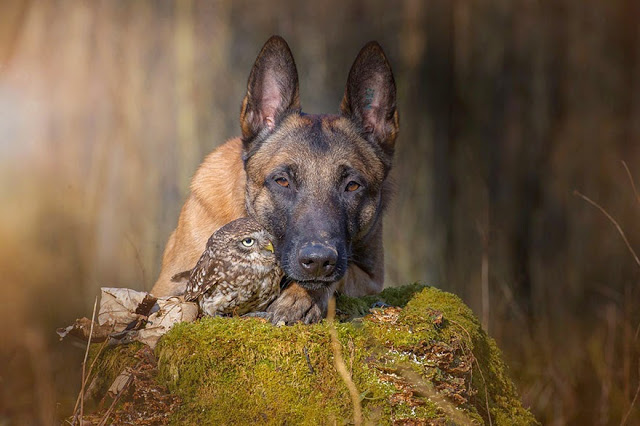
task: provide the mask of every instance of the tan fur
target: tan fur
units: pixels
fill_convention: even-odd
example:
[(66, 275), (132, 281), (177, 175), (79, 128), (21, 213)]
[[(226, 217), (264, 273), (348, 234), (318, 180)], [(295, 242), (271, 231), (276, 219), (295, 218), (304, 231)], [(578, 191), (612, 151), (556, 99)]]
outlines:
[(181, 211), (177, 227), (171, 235), (164, 252), (161, 274), (151, 291), (155, 296), (166, 296), (180, 294), (185, 290), (185, 283), (172, 282), (171, 277), (180, 272), (193, 268), (205, 248), (207, 240), (213, 232), (230, 221), (246, 216), (244, 196), (246, 177), (242, 162), (242, 143), (239, 137), (228, 141), (207, 156), (193, 177), (191, 184), (191, 192)]

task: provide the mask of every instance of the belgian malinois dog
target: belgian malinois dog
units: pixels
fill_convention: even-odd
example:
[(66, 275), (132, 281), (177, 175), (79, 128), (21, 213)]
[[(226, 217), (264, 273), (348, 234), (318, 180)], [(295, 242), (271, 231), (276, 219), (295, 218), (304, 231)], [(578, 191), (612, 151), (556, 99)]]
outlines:
[(314, 323), (325, 316), (329, 299), (336, 290), (354, 296), (376, 293), (383, 289), (384, 270), (382, 238), (382, 216), (390, 191), (388, 178), (399, 124), (396, 106), (396, 89), (391, 67), (378, 42), (369, 42), (360, 52), (350, 70), (339, 114), (306, 114), (301, 111), (297, 69), (290, 49), (282, 37), (273, 36), (263, 46), (250, 73), (246, 95), (242, 104), (240, 118), (242, 137), (228, 141), (208, 155), (193, 177), (190, 194), (182, 209), (177, 226), (166, 245), (161, 273), (151, 292), (157, 296), (176, 295), (185, 292), (185, 282), (173, 282), (172, 276), (193, 267), (204, 249), (208, 238), (218, 228), (239, 217), (252, 216), (273, 235), (276, 255), (290, 283), (267, 309), (274, 321)]

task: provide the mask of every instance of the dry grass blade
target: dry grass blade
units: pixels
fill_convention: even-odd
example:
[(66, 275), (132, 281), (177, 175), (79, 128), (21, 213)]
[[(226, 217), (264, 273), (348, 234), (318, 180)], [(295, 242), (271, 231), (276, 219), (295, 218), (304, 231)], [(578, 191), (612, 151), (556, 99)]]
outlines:
[(87, 380), (86, 369), (86, 365), (89, 351), (92, 338), (95, 319), (96, 308), (97, 308), (98, 297), (96, 297), (94, 303), (92, 315), (92, 319), (89, 336), (83, 361), (82, 368), (82, 377), (80, 401), (80, 419), (82, 419), (84, 412), (84, 400), (85, 388)]
[(616, 220), (602, 207), (594, 201), (589, 198), (578, 191), (574, 189), (574, 195), (581, 197), (583, 199), (601, 211), (614, 225), (623, 239), (627, 247), (634, 258), (640, 268), (640, 260), (635, 252), (631, 246), (624, 232)]
[(109, 418), (113, 412), (116, 405), (122, 396), (127, 390), (130, 385), (133, 381), (133, 376), (129, 376), (129, 377), (126, 383), (117, 395), (116, 395), (111, 404), (98, 425), (98, 426), (102, 426), (106, 425)]
[(625, 161), (621, 161), (625, 169), (627, 174), (635, 196), (638, 203), (640, 204), (640, 195), (637, 190), (635, 184), (633, 177)]
[(397, 372), (399, 374), (414, 386), (418, 393), (427, 397), (433, 402), (444, 412), (449, 416), (453, 424), (464, 425), (472, 425), (477, 424), (463, 412), (460, 410), (443, 395), (433, 388), (431, 384), (426, 381), (418, 374), (410, 368), (406, 366), (401, 366)]
[(87, 360), (91, 342), (91, 338), (93, 333), (93, 328), (95, 317), (97, 307), (98, 297), (96, 297), (94, 304), (92, 315), (91, 325), (90, 330), (89, 337), (87, 341), (86, 349), (82, 365), (81, 389), (75, 404), (73, 416), (73, 424), (75, 424), (78, 419), (77, 415), (78, 405), (80, 406), (80, 421), (77, 423), (81, 423), (82, 418), (84, 414), (84, 397), (86, 382), (87, 382), (86, 365)]
[(334, 362), (336, 369), (345, 383), (349, 391), (352, 400), (354, 411), (354, 424), (357, 426), (362, 424), (362, 410), (360, 398), (360, 395), (344, 362), (340, 343), (338, 339), (337, 332), (334, 322), (335, 314), (335, 299), (333, 296), (329, 302), (327, 320), (329, 324), (329, 330), (331, 338), (331, 342), (334, 358)]

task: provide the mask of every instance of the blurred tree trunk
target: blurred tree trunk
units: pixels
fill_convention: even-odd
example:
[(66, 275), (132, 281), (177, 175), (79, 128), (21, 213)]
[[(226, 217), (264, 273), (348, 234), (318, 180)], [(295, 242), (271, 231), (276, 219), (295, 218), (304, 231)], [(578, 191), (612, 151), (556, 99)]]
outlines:
[(624, 153), (626, 158), (633, 158), (633, 154), (640, 152), (640, 84), (639, 80), (640, 70), (640, 2), (636, 0), (623, 0), (620, 19), (622, 23), (621, 40), (623, 59), (623, 84), (626, 89), (626, 95), (623, 101), (623, 109), (626, 121), (623, 132), (623, 139), (625, 148)]
[(432, 180), (433, 184), (432, 201), (432, 227), (430, 235), (436, 256), (436, 264), (441, 265), (442, 269), (436, 272), (436, 282), (447, 282), (447, 271), (454, 261), (452, 254), (452, 203), (454, 196), (454, 183), (452, 165), (456, 137), (454, 118), (456, 114), (455, 72), (454, 63), (454, 30), (453, 23), (455, 2), (444, 0), (432, 0), (427, 3), (426, 30), (426, 53), (419, 64), (419, 73), (418, 92), (426, 106), (426, 112), (431, 124), (430, 130), (433, 149), (432, 160)]

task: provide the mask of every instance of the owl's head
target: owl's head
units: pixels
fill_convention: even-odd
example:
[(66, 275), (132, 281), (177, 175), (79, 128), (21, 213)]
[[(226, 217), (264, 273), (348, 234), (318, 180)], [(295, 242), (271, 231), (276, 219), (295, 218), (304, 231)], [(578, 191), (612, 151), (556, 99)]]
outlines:
[(259, 261), (263, 261), (275, 262), (274, 248), (272, 244), (272, 236), (260, 225), (254, 220), (250, 218), (240, 218), (225, 225), (216, 231), (210, 238), (207, 244), (207, 248), (216, 251), (223, 247), (229, 252), (235, 252), (239, 254), (241, 258), (235, 261), (246, 260), (254, 262)]
[(212, 234), (200, 259), (193, 269), (175, 274), (172, 278), (172, 282), (182, 282), (202, 280), (216, 269), (232, 275), (238, 271), (250, 271), (258, 277), (275, 272), (282, 272), (275, 256), (272, 241), (272, 236), (260, 225), (255, 220), (248, 218), (240, 218), (225, 225)]

